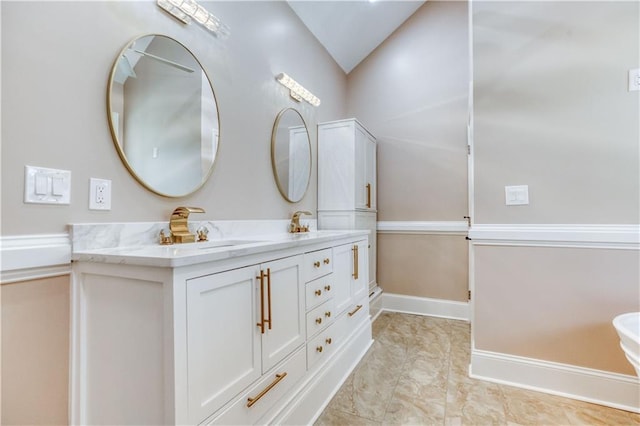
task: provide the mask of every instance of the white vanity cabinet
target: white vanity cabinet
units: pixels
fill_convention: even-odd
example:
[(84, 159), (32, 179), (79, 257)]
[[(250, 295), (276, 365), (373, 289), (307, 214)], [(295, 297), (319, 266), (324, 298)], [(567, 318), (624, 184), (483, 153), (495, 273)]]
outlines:
[(355, 119), (318, 123), (318, 211), (346, 211), (355, 210), (375, 212), (377, 208), (376, 183), (376, 139)]
[(366, 293), (357, 281), (366, 280), (367, 236), (361, 231), (338, 233), (330, 237), (314, 236), (291, 237), (290, 242), (212, 250), (210, 260), (206, 250), (194, 250), (193, 261), (181, 254), (181, 248), (155, 248), (168, 255), (145, 258), (133, 249), (134, 256), (128, 257), (122, 251), (73, 254), (72, 283), (71, 424), (253, 424), (276, 423), (306, 424), (312, 422), (372, 343)]
[(187, 280), (187, 334), (189, 422), (199, 423), (262, 375), (268, 371), (305, 342), (303, 299), (304, 288), (301, 276), (302, 256), (294, 256), (258, 265)]
[(318, 229), (365, 229), (370, 231), (368, 269), (369, 267), (369, 291), (373, 291), (377, 285), (376, 270), (377, 245), (376, 240), (377, 214), (377, 172), (376, 139), (357, 119), (348, 119), (318, 124)]

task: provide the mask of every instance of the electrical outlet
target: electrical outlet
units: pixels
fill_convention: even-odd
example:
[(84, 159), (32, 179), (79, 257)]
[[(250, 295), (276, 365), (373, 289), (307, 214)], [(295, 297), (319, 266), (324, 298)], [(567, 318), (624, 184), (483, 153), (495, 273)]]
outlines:
[(111, 210), (111, 180), (92, 178), (90, 180), (89, 207), (90, 210)]

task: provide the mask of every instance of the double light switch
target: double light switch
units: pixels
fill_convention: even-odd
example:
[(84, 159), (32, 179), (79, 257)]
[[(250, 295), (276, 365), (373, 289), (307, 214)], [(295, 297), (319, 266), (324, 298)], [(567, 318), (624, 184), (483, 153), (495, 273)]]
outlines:
[(25, 166), (25, 176), (24, 203), (53, 204), (70, 204), (71, 171), (29, 166)]

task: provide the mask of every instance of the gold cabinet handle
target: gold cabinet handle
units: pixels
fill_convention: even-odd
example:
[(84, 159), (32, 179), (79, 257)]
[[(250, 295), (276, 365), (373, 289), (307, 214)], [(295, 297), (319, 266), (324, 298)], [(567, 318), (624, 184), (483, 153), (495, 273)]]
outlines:
[(322, 319), (323, 318), (319, 317), (317, 318), (316, 318), (315, 322), (317, 323), (315, 324), (320, 324), (322, 323)]
[(267, 393), (283, 379), (287, 376), (287, 372), (283, 372), (275, 375), (275, 380), (264, 389), (256, 396), (252, 398), (250, 397), (248, 398), (247, 407), (251, 407), (263, 397)]
[(271, 281), (270, 268), (267, 268), (267, 275), (266, 273), (267, 281), (267, 292), (268, 314), (268, 320), (265, 320), (265, 322), (268, 322), (268, 329), (272, 329), (272, 319), (271, 298)]
[(325, 291), (329, 291), (331, 290), (331, 286), (329, 285), (327, 285), (324, 287)]
[(324, 264), (328, 265), (330, 263), (330, 259), (329, 258), (325, 258), (323, 262), (324, 262)]
[(357, 305), (355, 309), (347, 314), (350, 316), (351, 317), (357, 313), (363, 306), (364, 305)]
[(331, 313), (332, 312), (329, 311), (325, 312), (325, 317), (329, 318), (330, 316), (331, 318)]
[(371, 184), (369, 183), (366, 184), (367, 198), (366, 208), (371, 208)]
[(326, 344), (330, 344), (332, 343), (332, 339), (330, 338), (328, 338), (325, 340)]
[(315, 291), (315, 295), (317, 296), (320, 296), (322, 294), (322, 290), (319, 289)]
[(352, 273), (353, 278), (357, 280), (359, 277), (359, 261), (358, 250), (358, 246), (357, 244), (352, 247), (353, 255), (353, 275)]
[(260, 322), (257, 323), (257, 325), (261, 330), (261, 334), (265, 334), (265, 329), (264, 306), (264, 279), (265, 275), (263, 270), (260, 270), (260, 275), (255, 277), (260, 280)]
[(322, 346), (318, 346), (316, 349), (317, 352), (321, 353), (323, 351), (323, 347)]
[(320, 261), (316, 261), (315, 263), (314, 261), (314, 266), (315, 268), (319, 268), (320, 266)]

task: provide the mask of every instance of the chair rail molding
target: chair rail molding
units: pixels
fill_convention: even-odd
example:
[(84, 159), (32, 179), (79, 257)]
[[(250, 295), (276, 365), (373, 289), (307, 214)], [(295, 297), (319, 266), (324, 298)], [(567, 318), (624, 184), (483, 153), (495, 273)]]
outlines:
[(634, 224), (474, 224), (469, 230), (469, 237), (474, 245), (538, 246), (578, 247), (597, 248), (626, 249), (640, 250), (640, 225)]
[(41, 235), (0, 236), (0, 282), (4, 284), (70, 274), (71, 250), (71, 242), (68, 234), (45, 234)]
[(406, 234), (442, 234), (467, 235), (468, 229), (468, 223), (465, 221), (377, 221), (377, 233), (383, 233)]

